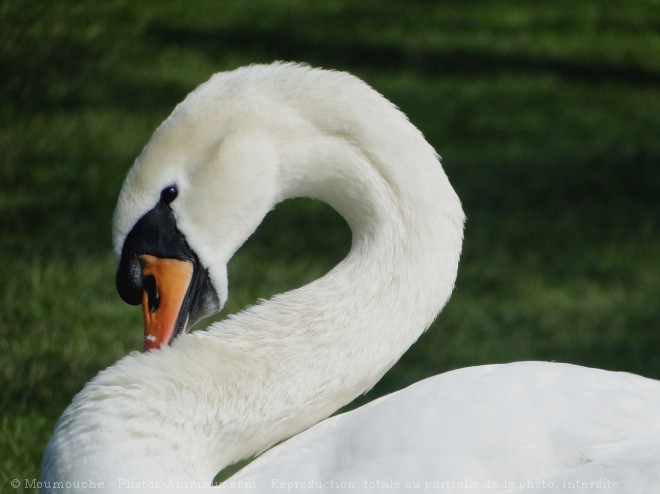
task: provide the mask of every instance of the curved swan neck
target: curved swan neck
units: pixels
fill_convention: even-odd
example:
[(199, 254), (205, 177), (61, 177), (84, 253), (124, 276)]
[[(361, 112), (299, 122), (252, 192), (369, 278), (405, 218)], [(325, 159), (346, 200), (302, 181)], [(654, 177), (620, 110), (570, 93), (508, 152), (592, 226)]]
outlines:
[[(269, 129), (269, 146), (277, 150), (275, 202), (300, 195), (326, 201), (347, 219), (354, 237), (350, 254), (324, 277), (300, 288), (259, 303), (206, 329), (177, 339), (171, 347), (146, 354), (132, 354), (96, 377), (79, 395), (62, 417), (45, 457), (44, 471), (54, 479), (62, 471), (107, 474), (99, 465), (112, 465), (114, 477), (209, 479), (222, 468), (304, 430), (372, 387), (429, 325), (450, 296), (455, 281), (462, 240), (463, 216), (460, 203), (445, 175), (431, 146), (401, 112), (365, 84), (345, 74), (292, 68), (317, 78), (315, 89), (330, 91), (336, 86), (347, 90), (326, 93), (324, 98), (316, 98), (314, 91), (284, 92), (279, 103), (294, 110), (287, 121), (305, 135), (293, 140), (289, 128)], [(328, 80), (330, 88), (318, 88)]]
[[(301, 196), (312, 197), (329, 203), (346, 218), (354, 235), (350, 254), (327, 275), (310, 284), (254, 306), (194, 336), (204, 341), (182, 340), (180, 345), (213, 347), (230, 362), (219, 366), (231, 370), (228, 385), (245, 389), (245, 401), (233, 410), (224, 409), (228, 416), (241, 415), (243, 429), (216, 431), (227, 438), (226, 444), (238, 444), (245, 450), (229, 452), (220, 440), (211, 445), (216, 457), (230, 463), (267, 447), (309, 427), (371, 388), (432, 322), (450, 296), (455, 280), (462, 240), (463, 215), (459, 201), (447, 179), (434, 152), (419, 133), (396, 109), (390, 107), (389, 120), (396, 119), (404, 138), (391, 143), (378, 141), (382, 146), (379, 152), (365, 153), (366, 144), (324, 134), (280, 163), (280, 199)], [(249, 368), (234, 360), (249, 359)], [(268, 433), (253, 434), (254, 428)]]

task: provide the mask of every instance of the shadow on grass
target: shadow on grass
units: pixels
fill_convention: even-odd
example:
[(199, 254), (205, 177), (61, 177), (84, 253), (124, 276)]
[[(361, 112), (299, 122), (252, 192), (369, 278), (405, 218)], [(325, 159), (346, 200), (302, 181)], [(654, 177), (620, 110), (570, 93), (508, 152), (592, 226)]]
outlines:
[(30, 115), (98, 108), (112, 108), (143, 112), (160, 112), (164, 115), (189, 92), (190, 87), (167, 81), (143, 81), (117, 76), (116, 71), (101, 67), (97, 60), (102, 56), (88, 45), (67, 38), (55, 42), (46, 49), (35, 49), (34, 56), (25, 61), (23, 52), (0, 58), (0, 73), (11, 74), (0, 87), (0, 94), (4, 100), (13, 102), (4, 109), (13, 118), (25, 118)]
[(158, 46), (186, 46), (203, 52), (214, 59), (222, 59), (229, 52), (238, 52), (244, 57), (250, 56), (256, 60), (269, 61), (277, 59), (297, 61), (337, 68), (351, 69), (364, 68), (380, 70), (397, 71), (409, 70), (427, 76), (446, 74), (465, 76), (490, 75), (501, 73), (553, 73), (564, 79), (602, 84), (611, 83), (624, 83), (639, 86), (655, 87), (660, 79), (660, 72), (628, 64), (616, 65), (536, 56), (517, 52), (510, 55), (476, 48), (447, 49), (418, 47), (410, 48), (400, 44), (381, 40), (371, 41), (342, 35), (340, 20), (334, 19), (339, 24), (336, 31), (294, 29), (293, 26), (320, 25), (328, 20), (305, 16), (288, 19), (287, 25), (277, 24), (264, 27), (240, 25), (219, 29), (190, 28), (154, 23), (147, 29), (147, 36)]
[(632, 226), (648, 220), (658, 220), (657, 216), (649, 213), (658, 211), (660, 204), (657, 200), (657, 194), (660, 189), (660, 176), (657, 165), (660, 161), (660, 157), (654, 150), (638, 147), (629, 150), (613, 148), (601, 151), (594, 150), (586, 157), (555, 156), (549, 166), (523, 166), (518, 162), (500, 163), (496, 166), (472, 167), (454, 167), (456, 173), (462, 174), (461, 181), (469, 184), (470, 188), (459, 194), (466, 204), (474, 204), (485, 210), (503, 212), (517, 210), (538, 211), (540, 220), (550, 212), (557, 214), (563, 211), (580, 217), (605, 231), (614, 221)]

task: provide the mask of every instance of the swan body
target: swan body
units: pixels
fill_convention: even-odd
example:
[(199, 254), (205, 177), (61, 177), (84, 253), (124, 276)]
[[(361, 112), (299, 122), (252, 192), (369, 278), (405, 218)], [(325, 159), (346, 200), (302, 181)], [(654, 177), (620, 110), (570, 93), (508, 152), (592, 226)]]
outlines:
[(660, 483), (660, 383), (639, 376), (555, 363), (519, 362), (460, 369), (427, 379), (347, 413), (330, 418), (265, 453), (227, 481), (229, 488), (292, 488), (296, 493), (335, 489), (398, 492), (464, 492), (487, 493), (516, 492), (634, 492), (645, 493), (656, 492)]
[[(189, 289), (180, 291), (178, 317), (163, 333), (145, 332), (145, 348), (162, 347), (157, 351), (130, 354), (92, 379), (65, 410), (46, 449), (42, 469), (42, 492), (66, 492), (51, 487), (57, 483), (93, 480), (113, 492), (132, 486), (207, 485), (222, 468), (308, 430), (270, 450), (232, 478), (232, 482), (255, 482), (250, 491), (280, 489), (272, 479), (375, 481), (384, 476), (404, 482), (469, 478), (479, 482), (554, 478), (573, 471), (578, 479), (611, 478), (621, 482), (618, 492), (639, 492), (656, 481), (660, 454), (660, 384), (640, 377), (556, 364), (526, 363), (465, 369), (432, 378), (349, 413), (319, 422), (372, 387), (431, 323), (450, 296), (456, 278), (464, 221), (462, 208), (431, 146), (399, 110), (360, 80), (348, 74), (277, 63), (218, 74), (192, 92), (159, 127), (125, 179), (115, 214), (112, 238), (120, 261), (117, 280), (121, 296), (132, 304), (142, 302), (146, 320), (170, 304), (156, 271), (146, 266), (154, 257), (174, 257), (183, 263)], [(322, 278), (258, 304), (190, 335), (186, 330), (199, 316), (224, 306), (228, 292), (226, 263), (277, 203), (301, 195), (325, 201), (346, 218), (354, 237), (347, 257)], [(515, 489), (503, 484), (495, 492)], [(298, 486), (299, 491), (320, 489)]]

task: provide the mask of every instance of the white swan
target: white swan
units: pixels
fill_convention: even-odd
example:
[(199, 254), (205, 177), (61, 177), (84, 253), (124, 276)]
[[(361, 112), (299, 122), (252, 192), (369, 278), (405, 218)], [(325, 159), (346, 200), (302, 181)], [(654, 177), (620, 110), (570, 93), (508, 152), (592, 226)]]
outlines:
[[(223, 485), (231, 490), (315, 492), (340, 490), (446, 492), (660, 492), (660, 383), (636, 376), (550, 363), (521, 363), (463, 369), (431, 378), (344, 415), (320, 421), (373, 386), (429, 325), (451, 294), (458, 265), (464, 219), (460, 203), (428, 142), (392, 104), (352, 75), (289, 64), (273, 64), (218, 74), (190, 94), (158, 129), (128, 175), (115, 214), (114, 243), (121, 260), (116, 282), (121, 296), (131, 303), (144, 303), (146, 349), (164, 345), (159, 351), (131, 354), (95, 377), (75, 398), (58, 423), (43, 460), (42, 492), (149, 490), (170, 487), (176, 492), (207, 485), (224, 466), (258, 453), (306, 429), (311, 428), (267, 452)], [(349, 255), (324, 277), (304, 287), (273, 297), (204, 330), (178, 337), (171, 346), (165, 345), (204, 315), (219, 309), (227, 298), (226, 263), (277, 202), (300, 195), (324, 200), (346, 218), (354, 235)]]

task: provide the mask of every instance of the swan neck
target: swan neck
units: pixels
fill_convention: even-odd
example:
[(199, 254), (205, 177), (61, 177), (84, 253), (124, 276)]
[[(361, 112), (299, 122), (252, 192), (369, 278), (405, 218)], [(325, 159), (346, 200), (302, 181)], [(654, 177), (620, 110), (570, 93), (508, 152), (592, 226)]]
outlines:
[[(206, 336), (215, 340), (221, 352), (236, 352), (250, 359), (250, 370), (239, 377), (249, 406), (228, 412), (242, 415), (253, 426), (270, 433), (263, 436), (250, 435), (249, 427), (237, 432), (224, 444), (250, 444), (251, 452), (259, 452), (321, 420), (371, 388), (429, 326), (446, 302), (454, 286), (462, 239), (463, 214), (458, 200), (433, 151), (420, 136), (414, 144), (428, 151), (411, 156), (418, 159), (405, 168), (406, 162), (383, 162), (364, 154), (351, 145), (330, 140), (331, 153), (318, 144), (313, 149), (319, 156), (335, 156), (335, 161), (322, 163), (325, 174), (318, 174), (319, 162), (309, 158), (289, 161), (289, 168), (281, 198), (307, 196), (327, 202), (345, 217), (353, 233), (353, 243), (349, 255), (325, 276), (305, 286), (258, 304), (210, 328)], [(236, 453), (231, 462), (246, 456), (244, 450)], [(401, 158), (400, 153), (393, 153), (392, 159)], [(308, 169), (311, 163), (316, 164), (315, 170)], [(234, 365), (232, 376), (237, 376)]]

